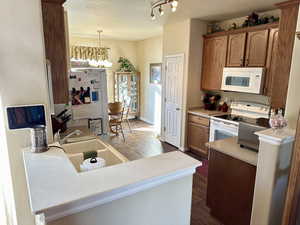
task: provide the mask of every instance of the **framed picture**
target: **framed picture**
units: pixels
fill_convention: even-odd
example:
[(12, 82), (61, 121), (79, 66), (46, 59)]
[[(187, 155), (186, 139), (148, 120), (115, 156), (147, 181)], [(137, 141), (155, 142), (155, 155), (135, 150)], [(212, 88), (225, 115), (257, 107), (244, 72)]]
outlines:
[(150, 83), (155, 84), (161, 84), (161, 77), (162, 67), (162, 63), (151, 63), (150, 66)]

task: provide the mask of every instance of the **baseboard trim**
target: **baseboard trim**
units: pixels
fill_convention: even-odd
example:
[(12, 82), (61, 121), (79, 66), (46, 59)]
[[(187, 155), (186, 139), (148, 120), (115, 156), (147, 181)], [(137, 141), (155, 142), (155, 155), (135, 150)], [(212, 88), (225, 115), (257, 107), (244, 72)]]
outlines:
[(190, 149), (188, 147), (182, 146), (178, 148), (180, 149), (178, 150), (180, 150), (184, 152), (188, 151)]
[(152, 125), (155, 125), (155, 123), (143, 117), (139, 117), (140, 120)]

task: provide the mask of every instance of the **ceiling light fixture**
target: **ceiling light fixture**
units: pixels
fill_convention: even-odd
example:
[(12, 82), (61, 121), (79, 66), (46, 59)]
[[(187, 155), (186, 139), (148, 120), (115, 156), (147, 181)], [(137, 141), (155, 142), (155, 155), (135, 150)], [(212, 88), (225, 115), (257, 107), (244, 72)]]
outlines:
[[(95, 60), (91, 62), (95, 66), (97, 66), (103, 68), (107, 68), (112, 67), (112, 63), (109, 61), (108, 60), (108, 56), (107, 52), (108, 48), (103, 48), (101, 45), (101, 33), (104, 31), (102, 30), (98, 30), (97, 33), (98, 31), (99, 39), (99, 50), (100, 50), (99, 54), (100, 60), (96, 61)], [(104, 53), (101, 51), (105, 51), (105, 53)]]
[(152, 20), (154, 20), (156, 19), (155, 15), (155, 11), (158, 7), (158, 11), (161, 17), (162, 15), (163, 17), (164, 13), (163, 6), (169, 4), (171, 8), (171, 11), (174, 12), (177, 10), (178, 4), (178, 0), (161, 0), (154, 2), (151, 6), (151, 16)]
[(151, 12), (151, 19), (154, 20), (156, 19), (153, 9)]
[(164, 14), (164, 12), (161, 5), (159, 8), (160, 17), (161, 16), (165, 15)]

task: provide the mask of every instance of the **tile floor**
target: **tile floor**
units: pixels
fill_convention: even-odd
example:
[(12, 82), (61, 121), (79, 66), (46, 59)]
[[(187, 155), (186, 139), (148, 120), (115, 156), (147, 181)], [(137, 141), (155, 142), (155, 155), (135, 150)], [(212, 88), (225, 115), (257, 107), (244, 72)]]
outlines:
[[(110, 144), (119, 151), (123, 154), (130, 160), (134, 160), (146, 157), (150, 157), (167, 152), (178, 150), (174, 146), (164, 143), (160, 142), (155, 133), (155, 127), (153, 126), (138, 120), (133, 120), (131, 123), (133, 132), (131, 134), (125, 123), (124, 127), (125, 137), (126, 141), (124, 143), (122, 136), (107, 135), (100, 138), (102, 139)], [(192, 204), (191, 221), (191, 225), (221, 225), (221, 223), (219, 222), (210, 215), (209, 208), (206, 207), (206, 197), (207, 181), (207, 177), (197, 172), (194, 176)], [(187, 153), (193, 157), (198, 158), (197, 156)]]

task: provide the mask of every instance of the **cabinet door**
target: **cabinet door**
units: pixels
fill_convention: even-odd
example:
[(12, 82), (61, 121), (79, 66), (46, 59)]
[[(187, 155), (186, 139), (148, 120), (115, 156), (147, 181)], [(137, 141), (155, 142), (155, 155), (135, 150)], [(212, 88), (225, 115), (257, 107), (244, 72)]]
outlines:
[(197, 154), (198, 153), (203, 156), (207, 156), (208, 151), (206, 146), (205, 145), (209, 140), (209, 127), (204, 126), (199, 124), (189, 122), (188, 127), (188, 142), (189, 148)]
[(209, 38), (204, 39), (203, 57), (202, 70), (201, 88), (205, 90), (220, 90), (221, 86), (222, 79), (223, 69), (226, 63), (227, 43), (227, 36), (223, 36), (219, 37)]
[(276, 71), (276, 65), (275, 58), (277, 54), (278, 34), (279, 29), (277, 28), (275, 28), (270, 30), (269, 40), (268, 49), (267, 59), (266, 66), (266, 73), (264, 91), (264, 95), (269, 96), (271, 96), (272, 92), (272, 84), (274, 75)]
[(249, 32), (247, 38), (247, 46), (246, 51), (245, 66), (248, 67), (264, 67), (266, 63), (267, 52), (268, 46), (268, 42), (269, 30), (259, 30), (261, 31), (257, 31)]
[(244, 65), (245, 46), (246, 44), (246, 33), (241, 33), (239, 34), (235, 34), (229, 35), (228, 46), (227, 65), (227, 67), (239, 67)]
[(42, 5), (43, 28), (44, 32), (45, 48), (46, 58), (51, 62), (51, 68), (52, 82), (54, 103), (57, 104), (68, 103), (69, 99), (68, 77), (67, 68), (67, 52), (65, 32), (64, 11), (62, 5), (59, 3), (44, 1), (43, 0)]
[(244, 162), (214, 150), (210, 148), (209, 157), (208, 182), (207, 193), (207, 205), (211, 210), (211, 214), (223, 224), (230, 225), (250, 225), (253, 198), (256, 172), (256, 167)]

